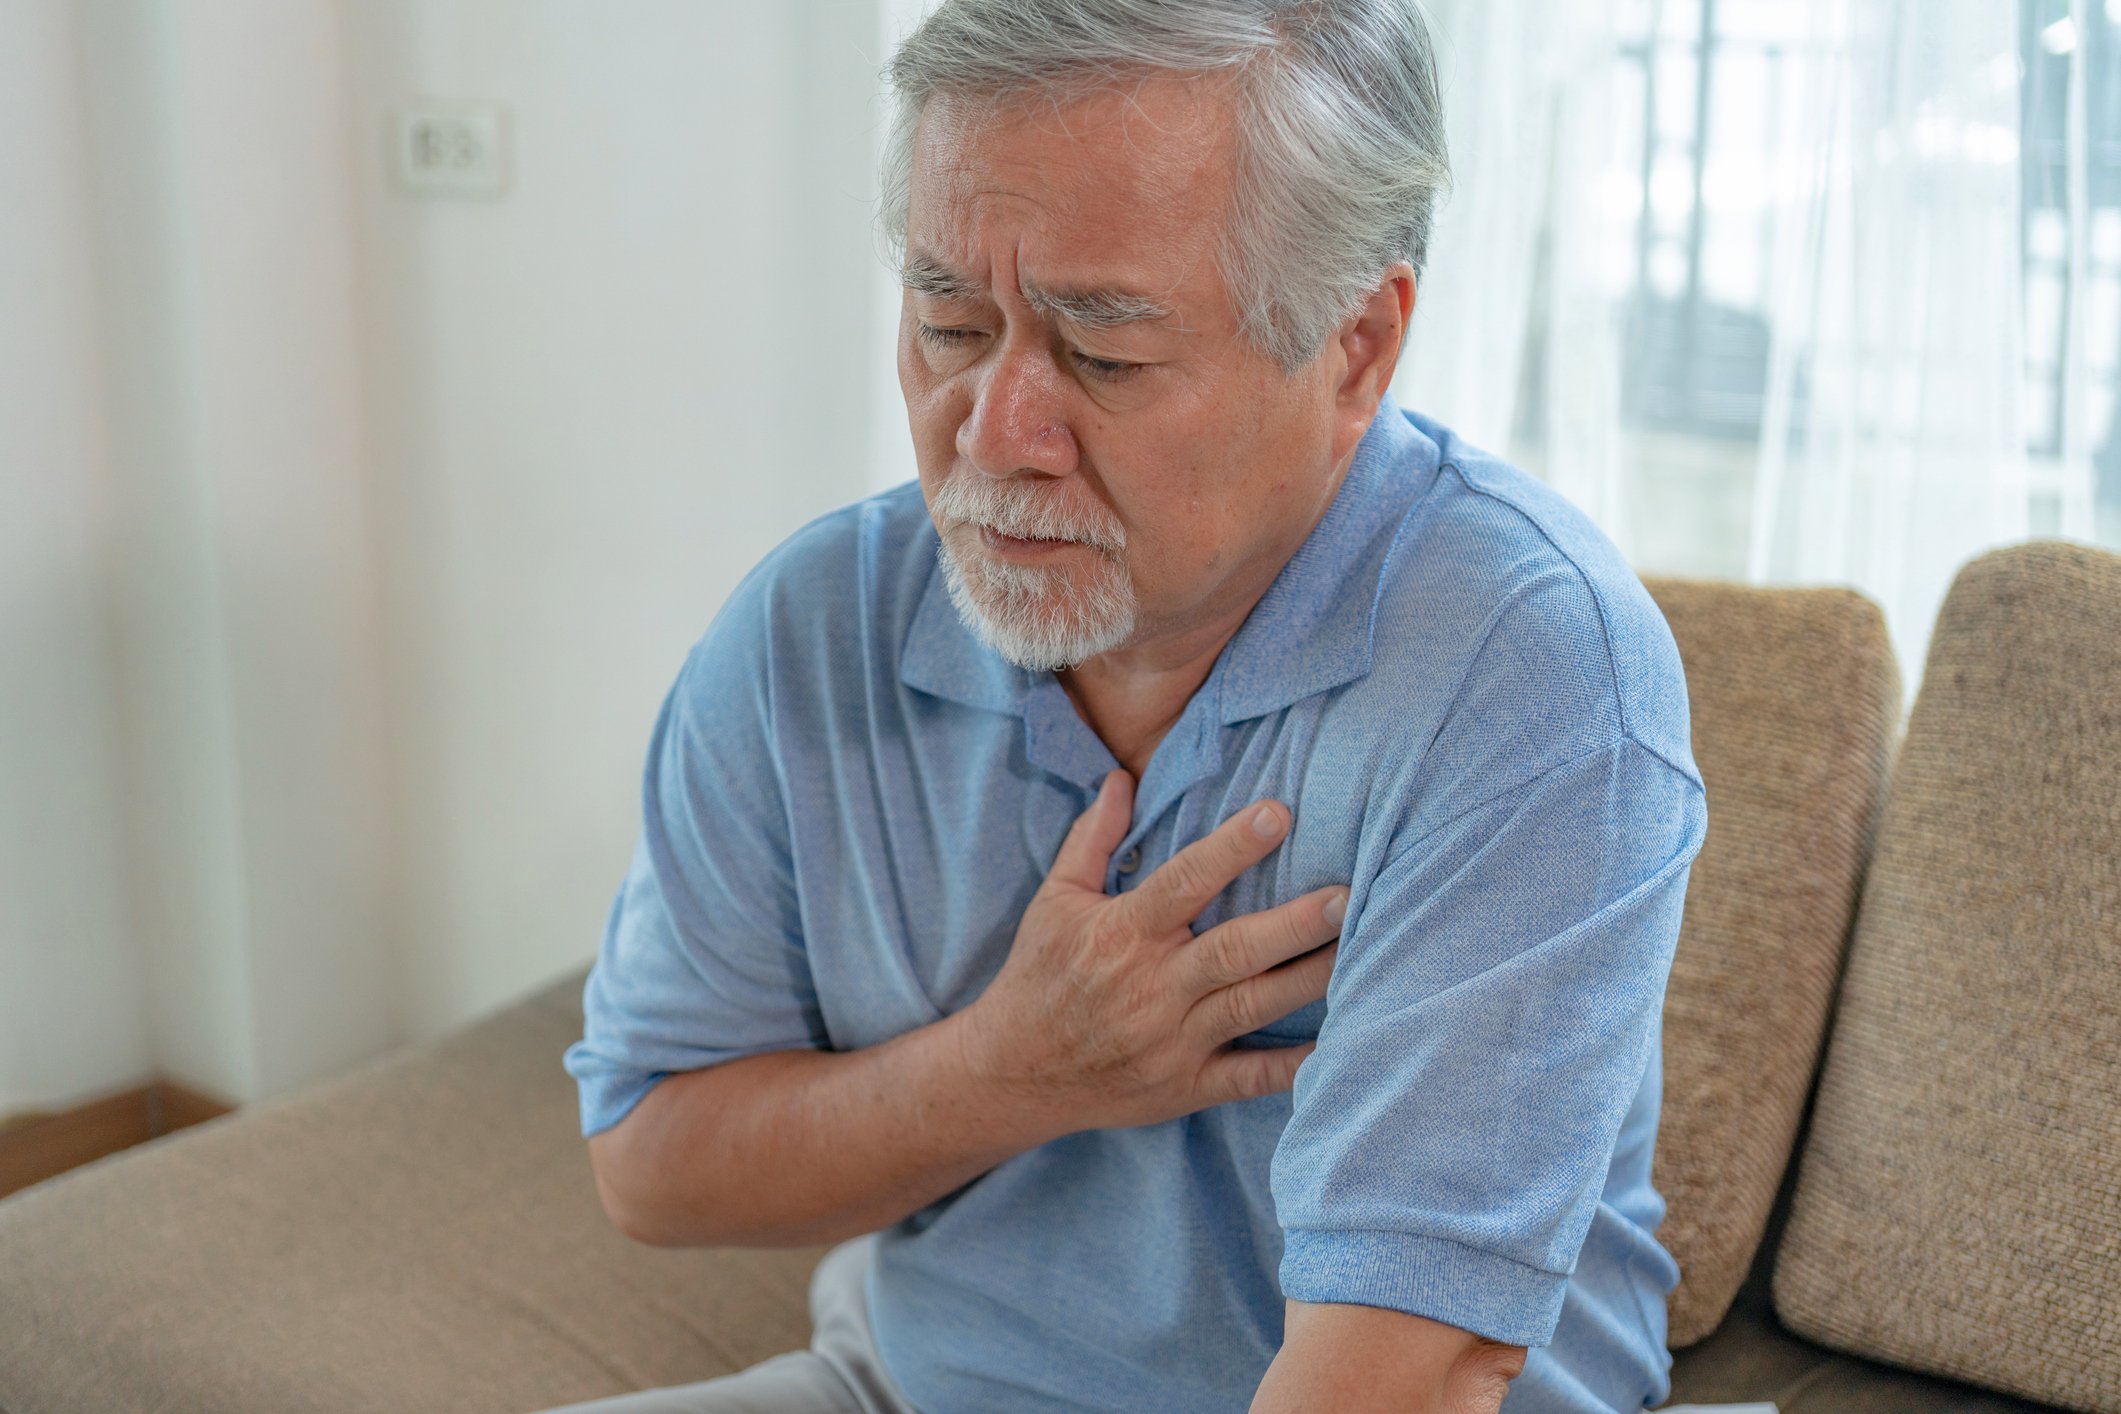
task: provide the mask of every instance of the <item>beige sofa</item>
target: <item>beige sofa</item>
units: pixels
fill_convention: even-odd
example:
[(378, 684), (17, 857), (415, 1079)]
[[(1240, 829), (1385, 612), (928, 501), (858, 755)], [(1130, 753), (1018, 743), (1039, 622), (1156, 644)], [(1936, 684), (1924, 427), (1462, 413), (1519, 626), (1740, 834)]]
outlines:
[[(1712, 823), (1693, 875), (1666, 1007), (1666, 1099), (1655, 1179), (1671, 1204), (1661, 1235), (1685, 1273), (1670, 1303), (1675, 1401), (1775, 1400), (1787, 1414), (2121, 1409), (2121, 555), (2042, 540), (1985, 555), (1963, 567), (1937, 622), (1921, 695), (1901, 732), (1899, 686), (1877, 607), (1858, 594), (1649, 578), (1685, 658)], [(516, 1413), (635, 1388), (704, 1379), (806, 1342), (805, 1276), (821, 1251), (650, 1250), (619, 1235), (600, 1211), (560, 1053), (579, 1034), (581, 971), (452, 1036), (393, 1054), (335, 1081), (115, 1155), (0, 1201), (0, 1414)]]

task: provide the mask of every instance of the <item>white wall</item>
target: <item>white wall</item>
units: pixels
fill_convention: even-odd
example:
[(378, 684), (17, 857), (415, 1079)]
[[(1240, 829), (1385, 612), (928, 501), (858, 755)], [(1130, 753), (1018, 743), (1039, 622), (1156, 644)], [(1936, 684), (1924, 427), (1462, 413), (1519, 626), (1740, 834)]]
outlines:
[(262, 5), (243, 0), (103, 0), (81, 8), (79, 35), (111, 439), (113, 584), (119, 661), (117, 705), (128, 797), (127, 866), (151, 1057), (155, 1067), (224, 1097), (249, 1099), (286, 1090), (363, 1058), (398, 1034), (392, 979), (374, 960), (388, 926), (382, 871), (389, 784), (375, 684), (385, 664), (373, 607), (374, 530), (363, 502), (368, 471), (338, 10), (322, 0)]
[[(660, 694), (734, 579), (802, 520), (860, 494), (868, 481), (880, 330), (869, 225), (879, 40), (869, 1), (578, 6), (551, 0), (17, 0), (0, 11), (0, 296), (0, 652), (0, 1110), (66, 1104), (159, 1069), (237, 1101), (268, 1098), (499, 1006), (589, 958), (634, 835), (640, 761)], [(498, 201), (415, 199), (395, 189), (385, 161), (392, 110), (420, 97), (499, 103), (509, 113), (513, 177)]]
[(108, 410), (99, 373), (81, 104), (69, 10), (60, 0), (16, 0), (0, 7), (0, 1112), (25, 1099), (112, 1087), (143, 1070), (149, 1059), (141, 982), (129, 924), (109, 594), (109, 477), (102, 439)]
[[(632, 845), (642, 758), (656, 708), (684, 653), (733, 582), (795, 525), (864, 491), (875, 255), (869, 233), (875, 44), (867, 0), (785, 6), (667, 0), (616, 7), (490, 0), (446, 5), (399, 0), (351, 9), (358, 132), (362, 133), (380, 507), (392, 533), (383, 576), (397, 658), (394, 720), (408, 800), (396, 871), (404, 886), (407, 1034), (429, 1035), (589, 956)], [(503, 103), (513, 128), (513, 185), (500, 202), (408, 200), (379, 181), (391, 108), (421, 96)]]

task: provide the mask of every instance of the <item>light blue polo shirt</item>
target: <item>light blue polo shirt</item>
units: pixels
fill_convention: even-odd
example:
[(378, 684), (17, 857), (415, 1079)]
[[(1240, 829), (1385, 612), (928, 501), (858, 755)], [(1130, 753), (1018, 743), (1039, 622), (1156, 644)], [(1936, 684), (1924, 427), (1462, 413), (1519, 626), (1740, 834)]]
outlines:
[[(1317, 1037), (1292, 1091), (1136, 1128), (1078, 1132), (1019, 1155), (883, 1231), (867, 1291), (884, 1364), (923, 1414), (1034, 1410), (1243, 1411), (1283, 1339), (1284, 1298), (1386, 1306), (1532, 1348), (1505, 1414), (1642, 1408), (1669, 1393), (1665, 1302), (1679, 1271), (1653, 1235), (1666, 1207), (1650, 1180), (1661, 1088), (1660, 1013), (1690, 867), (1707, 827), (1680, 660), (1665, 622), (1633, 570), (1580, 510), (1542, 483), (1386, 400), (1328, 512), (1236, 634), (1146, 768), (1107, 889), (1124, 890), (1242, 806), (1266, 796), (1292, 805), (1290, 837), (1210, 906), (1195, 931), (1333, 883), (1352, 889), (1328, 996), (1244, 1040), (1266, 1046)], [(663, 1076), (776, 1049), (869, 1047), (968, 1006), (995, 975), (1064, 835), (1115, 761), (1050, 674), (1011, 667), (960, 624), (936, 566), (937, 536), (911, 483), (823, 517), (791, 536), (741, 583), (687, 659), (655, 725), (644, 782), (645, 826), (585, 989), (585, 1036), (565, 1053), (588, 1136), (615, 1124)]]

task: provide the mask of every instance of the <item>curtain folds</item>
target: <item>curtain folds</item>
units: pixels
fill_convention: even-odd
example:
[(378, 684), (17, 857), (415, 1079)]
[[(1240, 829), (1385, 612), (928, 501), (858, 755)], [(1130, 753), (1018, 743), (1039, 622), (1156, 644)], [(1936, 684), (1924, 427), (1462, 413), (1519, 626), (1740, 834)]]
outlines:
[(1641, 570), (1782, 583), (1851, 584), (1883, 605), (1912, 703), (1935, 612), (1957, 567), (1982, 550), (2039, 534), (2121, 544), (2121, 475), (2108, 466), (2121, 335), (2121, 209), (2106, 114), (2121, 100), (2115, 18), (2084, 0), (1775, 0), (1435, 0), (1457, 187), (1442, 212), (1396, 394), (1542, 475), (1595, 517)]

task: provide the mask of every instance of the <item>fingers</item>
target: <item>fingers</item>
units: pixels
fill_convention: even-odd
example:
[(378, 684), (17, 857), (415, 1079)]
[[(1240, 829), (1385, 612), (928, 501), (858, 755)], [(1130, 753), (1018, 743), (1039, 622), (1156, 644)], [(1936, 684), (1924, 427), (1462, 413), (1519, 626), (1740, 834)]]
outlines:
[(1298, 959), (1205, 996), (1197, 1009), (1212, 1039), (1221, 1040), (1243, 1036), (1326, 996), (1337, 951), (1337, 943), (1320, 948)]
[(1172, 960), (1187, 990), (1197, 997), (1261, 973), (1268, 968), (1338, 937), (1348, 894), (1347, 889), (1337, 886), (1317, 890), (1274, 908), (1230, 919), (1212, 928), (1178, 950)]
[(1102, 893), (1110, 855), (1125, 834), (1131, 819), (1134, 781), (1123, 768), (1107, 773), (1096, 797), (1072, 825), (1047, 876), (1048, 883), (1060, 882)]
[(1280, 844), (1290, 823), (1287, 808), (1275, 801), (1263, 801), (1240, 810), (1206, 836), (1174, 854), (1127, 896), (1139, 922), (1149, 931), (1166, 932), (1188, 925), (1227, 885)]
[(1207, 1068), (1204, 1086), (1211, 1095), (1210, 1104), (1261, 1097), (1291, 1090), (1300, 1064), (1316, 1049), (1316, 1041), (1288, 1047), (1246, 1049), (1228, 1048)]

